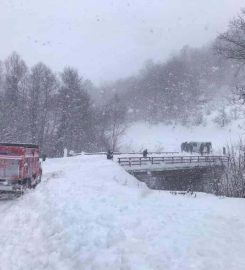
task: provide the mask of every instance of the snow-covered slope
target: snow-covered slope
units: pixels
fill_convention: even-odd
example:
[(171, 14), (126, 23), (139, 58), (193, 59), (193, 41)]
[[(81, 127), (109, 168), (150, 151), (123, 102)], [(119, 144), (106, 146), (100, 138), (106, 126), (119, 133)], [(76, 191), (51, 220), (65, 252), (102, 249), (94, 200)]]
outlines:
[(126, 270), (148, 270), (179, 269), (183, 270), (200, 269), (214, 270), (219, 269), (226, 270), (245, 270), (245, 260), (244, 256), (245, 248), (245, 201), (241, 199), (218, 198), (210, 195), (200, 194), (195, 197), (175, 196), (163, 191), (152, 191), (137, 181), (116, 164), (101, 157), (92, 157), (83, 156), (70, 158), (48, 160), (44, 165), (45, 176), (42, 183), (34, 190), (27, 193), (21, 198), (14, 201), (0, 201), (0, 245), (1, 249), (0, 258), (0, 269), (20, 270), (39, 269), (52, 269), (115, 270), (119, 269)]
[(142, 122), (138, 122), (133, 124), (129, 127), (124, 135), (120, 140), (120, 149), (122, 152), (133, 151), (141, 151), (146, 148), (150, 151), (180, 151), (180, 143), (187, 141), (208, 141), (212, 142), (214, 150), (217, 152), (221, 152), (223, 146), (233, 143), (237, 143), (240, 139), (244, 139), (245, 132), (243, 128), (244, 124), (241, 124), (241, 121), (234, 122), (230, 124), (223, 128), (219, 127), (210, 121), (207, 126), (201, 126), (185, 127), (181, 125), (163, 125), (165, 124), (152, 125)]

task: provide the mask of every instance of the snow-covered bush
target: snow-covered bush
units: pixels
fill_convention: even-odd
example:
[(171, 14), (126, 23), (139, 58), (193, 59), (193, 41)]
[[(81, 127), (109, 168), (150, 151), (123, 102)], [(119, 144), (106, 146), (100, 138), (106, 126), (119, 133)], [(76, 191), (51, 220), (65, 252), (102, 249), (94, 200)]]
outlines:
[(224, 127), (230, 123), (231, 121), (231, 120), (228, 115), (226, 111), (224, 106), (222, 106), (218, 111), (218, 115), (214, 118), (214, 122), (220, 127)]
[(229, 158), (229, 165), (225, 168), (224, 172), (224, 176), (220, 184), (221, 184), (220, 188), (221, 188), (220, 192), (224, 195), (234, 197), (238, 197), (245, 198), (245, 145), (241, 142), (236, 146), (232, 145), (227, 147), (227, 155)]

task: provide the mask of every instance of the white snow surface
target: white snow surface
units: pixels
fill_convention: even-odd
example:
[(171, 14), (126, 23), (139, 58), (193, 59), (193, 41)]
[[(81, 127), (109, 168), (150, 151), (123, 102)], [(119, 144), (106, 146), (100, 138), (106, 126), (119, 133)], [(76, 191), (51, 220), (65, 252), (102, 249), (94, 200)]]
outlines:
[(44, 175), (42, 183), (34, 190), (29, 191), (21, 198), (11, 201), (0, 201), (0, 208), (1, 217), (0, 226), (0, 269), (9, 270), (49, 269), (118, 270), (162, 270), (166, 269), (181, 270), (201, 269), (206, 270), (245, 270), (245, 200), (241, 199), (221, 198), (206, 194), (198, 193), (196, 198), (180, 195), (172, 195), (166, 191), (156, 191), (150, 190), (127, 173), (113, 161), (106, 160), (104, 156), (80, 156), (60, 159), (48, 159), (44, 164)]
[(169, 125), (161, 124), (151, 125), (144, 122), (136, 122), (130, 125), (120, 140), (120, 151), (125, 152), (137, 151), (142, 151), (147, 148), (149, 152), (160, 151), (180, 151), (180, 147), (181, 143), (187, 141), (208, 142), (208, 141), (212, 142), (213, 150), (218, 154), (222, 154), (222, 147), (233, 144), (237, 144), (240, 140), (244, 141), (245, 137), (244, 123), (241, 121), (234, 121), (225, 127), (218, 127), (210, 120), (206, 126), (201, 125), (197, 126), (186, 127), (181, 125)]

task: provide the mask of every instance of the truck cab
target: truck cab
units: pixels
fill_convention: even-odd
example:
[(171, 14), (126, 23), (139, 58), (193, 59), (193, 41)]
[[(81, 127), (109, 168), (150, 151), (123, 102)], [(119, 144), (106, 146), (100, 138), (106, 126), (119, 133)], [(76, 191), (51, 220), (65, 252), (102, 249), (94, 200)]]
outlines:
[(37, 184), (41, 182), (42, 171), (41, 164), (39, 160), (39, 146), (32, 144), (20, 144), (0, 143), (0, 192), (21, 192), (27, 188), (34, 188)]

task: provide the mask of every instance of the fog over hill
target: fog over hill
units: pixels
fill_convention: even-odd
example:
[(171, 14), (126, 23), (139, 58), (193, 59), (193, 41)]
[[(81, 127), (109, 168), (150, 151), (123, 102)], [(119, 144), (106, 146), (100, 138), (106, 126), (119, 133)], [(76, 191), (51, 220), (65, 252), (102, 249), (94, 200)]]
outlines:
[[(59, 6), (57, 1), (53, 1), (49, 8), (44, 10), (45, 2), (41, 5), (24, 0), (20, 4), (15, 1), (0, 4), (5, 13), (3, 17), (10, 30), (3, 31), (10, 39), (4, 39), (0, 65), (0, 140), (9, 142), (16, 141), (21, 142), (28, 141), (39, 144), (42, 151), (51, 156), (63, 156), (64, 147), (75, 152), (88, 151), (104, 151), (108, 149), (118, 150), (120, 138), (133, 122), (143, 122), (153, 125), (161, 124), (167, 126), (180, 125), (186, 127), (204, 126), (210, 123), (206, 118), (210, 115), (216, 115), (212, 121), (221, 128), (225, 128), (227, 124), (238, 119), (243, 113), (243, 105), (238, 102), (243, 95), (233, 94), (244, 83), (244, 58), (240, 55), (225, 55), (231, 51), (237, 52), (230, 44), (226, 44), (226, 32), (231, 40), (238, 33), (243, 35), (241, 22), (243, 22), (245, 14), (241, 12), (228, 26), (229, 20), (240, 10), (241, 2), (224, 0), (222, 6), (210, 1), (188, 1), (184, 4), (179, 0), (169, 2), (155, 1), (150, 5), (148, 1), (130, 1), (123, 3), (101, 1), (98, 5), (93, 6), (94, 2), (84, 1), (82, 5), (75, 1), (66, 9), (66, 4)], [(216, 17), (218, 8), (223, 16)], [(9, 53), (10, 48), (18, 52)], [(28, 19), (32, 20), (32, 25), (28, 24)], [(223, 30), (224, 36), (217, 34)], [(100, 79), (105, 82), (98, 85)], [(15, 15), (14, 23), (10, 20)], [(110, 14), (106, 11), (110, 6)]]

